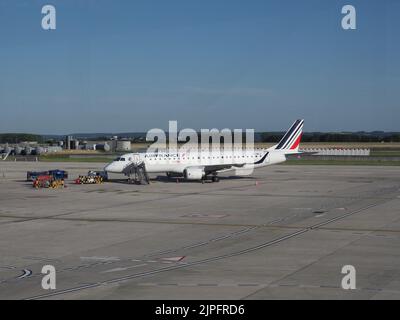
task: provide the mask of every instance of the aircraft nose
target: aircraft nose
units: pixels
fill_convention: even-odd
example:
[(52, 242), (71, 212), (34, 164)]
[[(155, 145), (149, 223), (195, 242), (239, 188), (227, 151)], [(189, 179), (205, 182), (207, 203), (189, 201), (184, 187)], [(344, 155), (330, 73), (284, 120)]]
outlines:
[(113, 163), (109, 164), (104, 167), (104, 171), (108, 172), (112, 171), (112, 164)]

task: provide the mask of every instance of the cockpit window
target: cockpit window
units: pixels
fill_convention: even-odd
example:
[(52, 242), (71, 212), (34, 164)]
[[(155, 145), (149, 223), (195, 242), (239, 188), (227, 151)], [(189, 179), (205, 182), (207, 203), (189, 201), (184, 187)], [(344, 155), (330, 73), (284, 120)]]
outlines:
[(113, 160), (115, 161), (120, 161), (121, 158), (119, 157), (115, 159)]
[(125, 158), (120, 158), (119, 162), (120, 161), (126, 161)]

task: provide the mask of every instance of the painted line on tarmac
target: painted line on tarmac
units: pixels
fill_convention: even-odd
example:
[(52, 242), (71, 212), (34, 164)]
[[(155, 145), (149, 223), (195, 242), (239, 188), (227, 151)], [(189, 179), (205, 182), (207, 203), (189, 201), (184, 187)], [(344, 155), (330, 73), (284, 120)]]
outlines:
[(16, 278), (19, 279), (23, 279), (31, 276), (32, 275), (32, 271), (28, 269), (24, 269), (23, 272), (24, 273)]
[(91, 288), (123, 282), (129, 280), (145, 277), (161, 273), (204, 264), (238, 256), (260, 250), (261, 249), (266, 248), (306, 233), (310, 231), (316, 230), (320, 227), (340, 220), (382, 204), (388, 201), (380, 201), (378, 202), (331, 219), (321, 223), (316, 224), (290, 234), (275, 239), (259, 245), (238, 251), (222, 255), (204, 259), (180, 265), (176, 265), (130, 275), (112, 279), (97, 283), (72, 288), (30, 297), (24, 300), (33, 300), (47, 298), (69, 293), (75, 292)]

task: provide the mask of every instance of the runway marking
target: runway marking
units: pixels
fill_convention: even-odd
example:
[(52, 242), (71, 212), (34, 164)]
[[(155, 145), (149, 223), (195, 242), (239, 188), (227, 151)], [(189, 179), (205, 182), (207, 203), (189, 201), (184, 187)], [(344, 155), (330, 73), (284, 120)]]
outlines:
[[(91, 285), (97, 285), (95, 284), (88, 284)], [(159, 199), (157, 200), (161, 200), (163, 199)], [(353, 197), (352, 197), (353, 199), (355, 198)], [(281, 227), (284, 228), (284, 226)], [(186, 196), (185, 194), (184, 196)], [(255, 227), (257, 227), (256, 225)], [(189, 195), (190, 195), (190, 194), (189, 193)]]
[[(353, 232), (357, 230), (370, 233), (371, 232), (381, 232), (400, 233), (400, 230), (391, 230), (369, 229), (357, 229), (335, 228), (319, 227), (319, 229), (334, 232), (346, 231), (347, 232), (352, 232), (353, 234), (362, 235), (362, 233), (358, 232)], [(62, 272), (80, 270), (86, 268), (90, 268), (98, 265), (102, 265), (111, 264), (120, 261), (118, 257), (110, 257), (112, 261), (103, 261), (92, 264), (73, 267), (67, 268), (59, 271)], [(241, 230), (228, 235), (212, 239), (208, 241), (199, 243), (188, 247), (195, 247), (211, 243), (214, 241), (217, 241), (232, 237), (234, 235), (238, 235), (260, 227), (265, 225), (260, 225), (262, 226), (258, 226)], [(158, 263), (161, 261), (149, 260), (145, 260), (131, 259), (130, 261), (139, 262), (154, 263)], [(26, 258), (37, 260), (47, 260), (51, 261), (54, 259), (47, 259), (35, 257), (28, 257)], [(110, 259), (105, 257), (82, 257), (80, 258), (94, 259)], [(292, 229), (298, 227), (283, 227), (277, 226), (278, 228), (287, 229)], [(168, 252), (177, 251), (184, 249), (182, 248), (168, 250)], [(383, 235), (374, 235), (381, 237), (387, 237), (389, 236)], [(157, 253), (152, 255), (157, 255), (161, 253)], [(167, 261), (162, 263), (168, 263)], [(281, 218), (277, 220), (282, 220)]]
[(0, 266), (0, 269), (13, 270), (18, 268), (14, 266)]
[(174, 263), (181, 262), (184, 258), (185, 260), (185, 256), (181, 256), (177, 257), (175, 257), (163, 258), (159, 259), (164, 262)]
[(138, 264), (140, 265), (136, 265), (127, 267), (120, 267), (108, 270), (101, 272), (99, 273), (104, 273), (119, 272), (129, 270), (135, 268), (141, 267), (144, 266), (148, 265), (146, 264)]
[(56, 259), (46, 258), (38, 257), (34, 257), (26, 256), (28, 257), (23, 257), (23, 259), (34, 260), (34, 261), (38, 261), (53, 262), (53, 263), (56, 262), (61, 262), (60, 260)]
[[(80, 266), (73, 268), (68, 268), (64, 270), (77, 270), (83, 268), (92, 267), (93, 265), (97, 265), (100, 263), (98, 263), (90, 265)], [(229, 234), (228, 236), (224, 236), (216, 238), (207, 242), (203, 242), (196, 245), (203, 245), (211, 242), (217, 240), (225, 239), (226, 238), (231, 236)], [(256, 227), (248, 228), (234, 233), (237, 235), (259, 227), (261, 226), (257, 226)], [(380, 230), (383, 232), (400, 232), (399, 230)], [(322, 230), (326, 230), (334, 232), (339, 232), (335, 230), (331, 230), (328, 228), (323, 228), (321, 227)], [(337, 228), (338, 230), (345, 231), (354, 231), (350, 229), (348, 229), (350, 230)], [(145, 260), (141, 260), (131, 259), (131, 261), (143, 262)], [(149, 261), (145, 261), (145, 262), (154, 263), (158, 262), (160, 261), (156, 261), (148, 260)], [(110, 262), (101, 263), (99, 264), (104, 264), (115, 263), (112, 261), (108, 261)], [(366, 229), (362, 231), (371, 232), (375, 231)], [(353, 232), (353, 234), (362, 235), (362, 233), (357, 233)], [(387, 237), (384, 235), (378, 235), (381, 237)], [(181, 249), (175, 249), (172, 251), (177, 251)], [(171, 262), (162, 262), (165, 263), (173, 263)]]
[(230, 215), (224, 214), (207, 214), (196, 213), (192, 214), (184, 215), (181, 217), (198, 218), (213, 218), (218, 219), (227, 217)]
[(16, 278), (18, 279), (23, 279), (32, 275), (32, 271), (28, 269), (24, 269), (23, 272), (24, 273)]
[[(211, 226), (212, 227), (246, 227), (255, 229), (256, 228), (261, 228), (259, 227), (277, 229), (275, 228), (284, 229), (297, 229), (304, 228), (301, 226), (288, 226), (276, 225), (275, 223), (284, 221), (298, 215), (295, 215), (284, 218), (278, 219), (274, 221), (264, 224), (253, 224), (231, 223), (216, 223), (185, 221), (174, 221), (150, 219), (111, 219), (103, 218), (105, 219), (93, 218), (71, 218), (61, 217), (63, 218), (55, 217), (43, 217), (33, 218), (30, 220), (51, 220), (70, 221), (93, 222), (120, 222), (133, 223), (156, 224), (185, 225)], [(366, 231), (400, 232), (400, 230), (367, 229), (357, 229), (353, 228), (347, 230), (343, 228), (343, 231), (357, 230)], [(0, 217), (7, 217), (9, 218), (13, 216), (4, 216), (0, 215)], [(25, 217), (14, 217), (23, 219)], [(332, 228), (330, 228), (323, 228), (328, 230)]]
[[(11, 216), (0, 214), (0, 217), (6, 218), (10, 218), (23, 219), (21, 220), (2, 223), (4, 224), (17, 223), (21, 223), (30, 221), (41, 220), (48, 220), (61, 218), (68, 221), (69, 220), (85, 221), (90, 222), (94, 220), (88, 219), (68, 219), (64, 217), (66, 216), (85, 212), (86, 213), (99, 210), (100, 209), (114, 209), (118, 207), (123, 207), (130, 206), (134, 204), (151, 202), (153, 203), (157, 201), (167, 200), (174, 199), (178, 197), (183, 197), (195, 195), (207, 195), (207, 191), (200, 191), (202, 192), (179, 193), (170, 193), (166, 192), (160, 193), (150, 192), (152, 195), (157, 194), (166, 195), (173, 195), (175, 196), (162, 197), (154, 200), (154, 198), (128, 202), (115, 205), (108, 207), (95, 208), (83, 210), (77, 210), (51, 216), (40, 217), (22, 216)], [(216, 191), (233, 190), (242, 187), (250, 187), (254, 185), (248, 184), (243, 186), (235, 186), (227, 187), (216, 189)], [(108, 218), (104, 220), (100, 219), (99, 222), (103, 222), (110, 221)], [(145, 194), (147, 192), (140, 191), (139, 193)], [(25, 197), (21, 199), (25, 199)]]
[(90, 260), (97, 261), (105, 261), (103, 262), (112, 261), (120, 261), (121, 259), (117, 257), (100, 257), (95, 256), (91, 257), (80, 257), (81, 260), (87, 260), (92, 261)]
[(219, 241), (234, 237), (248, 232), (255, 229), (259, 228), (258, 224), (255, 226), (251, 227), (230, 233), (229, 234), (210, 239), (210, 240), (188, 245), (178, 248), (173, 249), (169, 249), (151, 254), (144, 255), (146, 256), (144, 257), (149, 257), (167, 254), (184, 250), (192, 249)]
[[(206, 191), (208, 192), (204, 192), (197, 194), (193, 194), (189, 193), (184, 195), (214, 196), (223, 196), (246, 197), (269, 197), (292, 198), (316, 198), (339, 199), (347, 199), (352, 200), (350, 199), (367, 200), (381, 200), (385, 199), (390, 200), (393, 198), (383, 197), (376, 197), (354, 196), (332, 195), (321, 194), (319, 195), (314, 195), (306, 194), (308, 195), (298, 194), (278, 194), (268, 193), (260, 194), (262, 193), (255, 194), (245, 193), (247, 194), (235, 193), (230, 194), (224, 193), (212, 192)], [(183, 196), (182, 193), (177, 193), (168, 192), (159, 194), (166, 194), (179, 196)], [(143, 192), (139, 192), (145, 194), (149, 192)]]
[(317, 229), (320, 227), (345, 218), (377, 206), (387, 202), (388, 201), (381, 201), (367, 206), (342, 215), (314, 225), (305, 228), (295, 232), (255, 246), (238, 251), (199, 260), (179, 265), (175, 265), (129, 275), (100, 282), (83, 286), (78, 286), (73, 288), (65, 289), (49, 293), (33, 296), (25, 299), (30, 300), (41, 299), (55, 296), (101, 286), (113, 284), (144, 277), (175, 270), (222, 260), (238, 256), (260, 250), (261, 249), (266, 248), (306, 233)]
[[(92, 219), (88, 218), (84, 219), (80, 218), (65, 218), (69, 215), (82, 213), (86, 213), (98, 210), (100, 208), (91, 208), (93, 209), (71, 211), (66, 213), (44, 217), (33, 217), (9, 215), (5, 215), (1, 214), (0, 217), (19, 219), (23, 219), (18, 221), (4, 222), (2, 225), (14, 223), (21, 223), (29, 221), (42, 220), (58, 220), (73, 221), (96, 222), (118, 222), (155, 223), (155, 222), (143, 220), (115, 219)], [(248, 184), (246, 185), (234, 186), (216, 189), (212, 193), (208, 191), (192, 192), (184, 194), (180, 193), (174, 193), (162, 192), (164, 193), (147, 192), (141, 191), (140, 193), (162, 194), (173, 195), (175, 197), (163, 197), (156, 199), (148, 199), (124, 203), (110, 207), (102, 207), (102, 209), (114, 209), (117, 207), (125, 207), (134, 204), (152, 202), (167, 200), (178, 197), (184, 197), (193, 195), (200, 196), (210, 196), (221, 195), (226, 196), (226, 194), (219, 194), (215, 192), (217, 191), (234, 190), (239, 188), (248, 187), (253, 187), (253, 184)], [(243, 195), (239, 194), (234, 194), (235, 197), (240, 196), (255, 196), (290, 197), (321, 198), (332, 199), (340, 198), (347, 199), (366, 199), (370, 200), (374, 199), (385, 200), (393, 200), (393, 198), (375, 197), (336, 196), (319, 195), (317, 196), (309, 195), (305, 196), (299, 195), (259, 194), (247, 194)], [(191, 222), (181, 222), (159, 221), (157, 223), (191, 224), (195, 224)], [(382, 193), (386, 194), (394, 189), (391, 186), (387, 191), (383, 190), (378, 190)], [(204, 223), (204, 225), (214, 225), (208, 223)], [(200, 225), (202, 224), (197, 222), (196, 224)]]

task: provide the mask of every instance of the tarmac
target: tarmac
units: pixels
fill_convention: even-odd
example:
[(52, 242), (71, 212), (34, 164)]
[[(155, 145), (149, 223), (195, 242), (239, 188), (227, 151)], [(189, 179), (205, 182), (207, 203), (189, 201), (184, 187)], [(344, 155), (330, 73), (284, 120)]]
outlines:
[[(161, 176), (149, 185), (134, 185), (118, 179), (99, 185), (74, 185), (71, 180), (91, 169), (101, 169), (105, 164), (86, 163), (0, 162), (0, 299), (271, 299), (400, 299), (400, 172), (398, 167), (280, 165), (257, 169), (252, 176), (238, 178), (223, 174), (220, 183), (186, 182)], [(58, 169), (69, 170), (70, 178), (65, 189), (34, 189), (25, 179), (27, 170)], [(56, 270), (56, 290), (43, 290), (41, 283), (44, 276), (41, 272), (44, 265), (53, 265)], [(356, 290), (342, 289), (342, 268), (347, 265), (355, 266), (356, 274)]]

